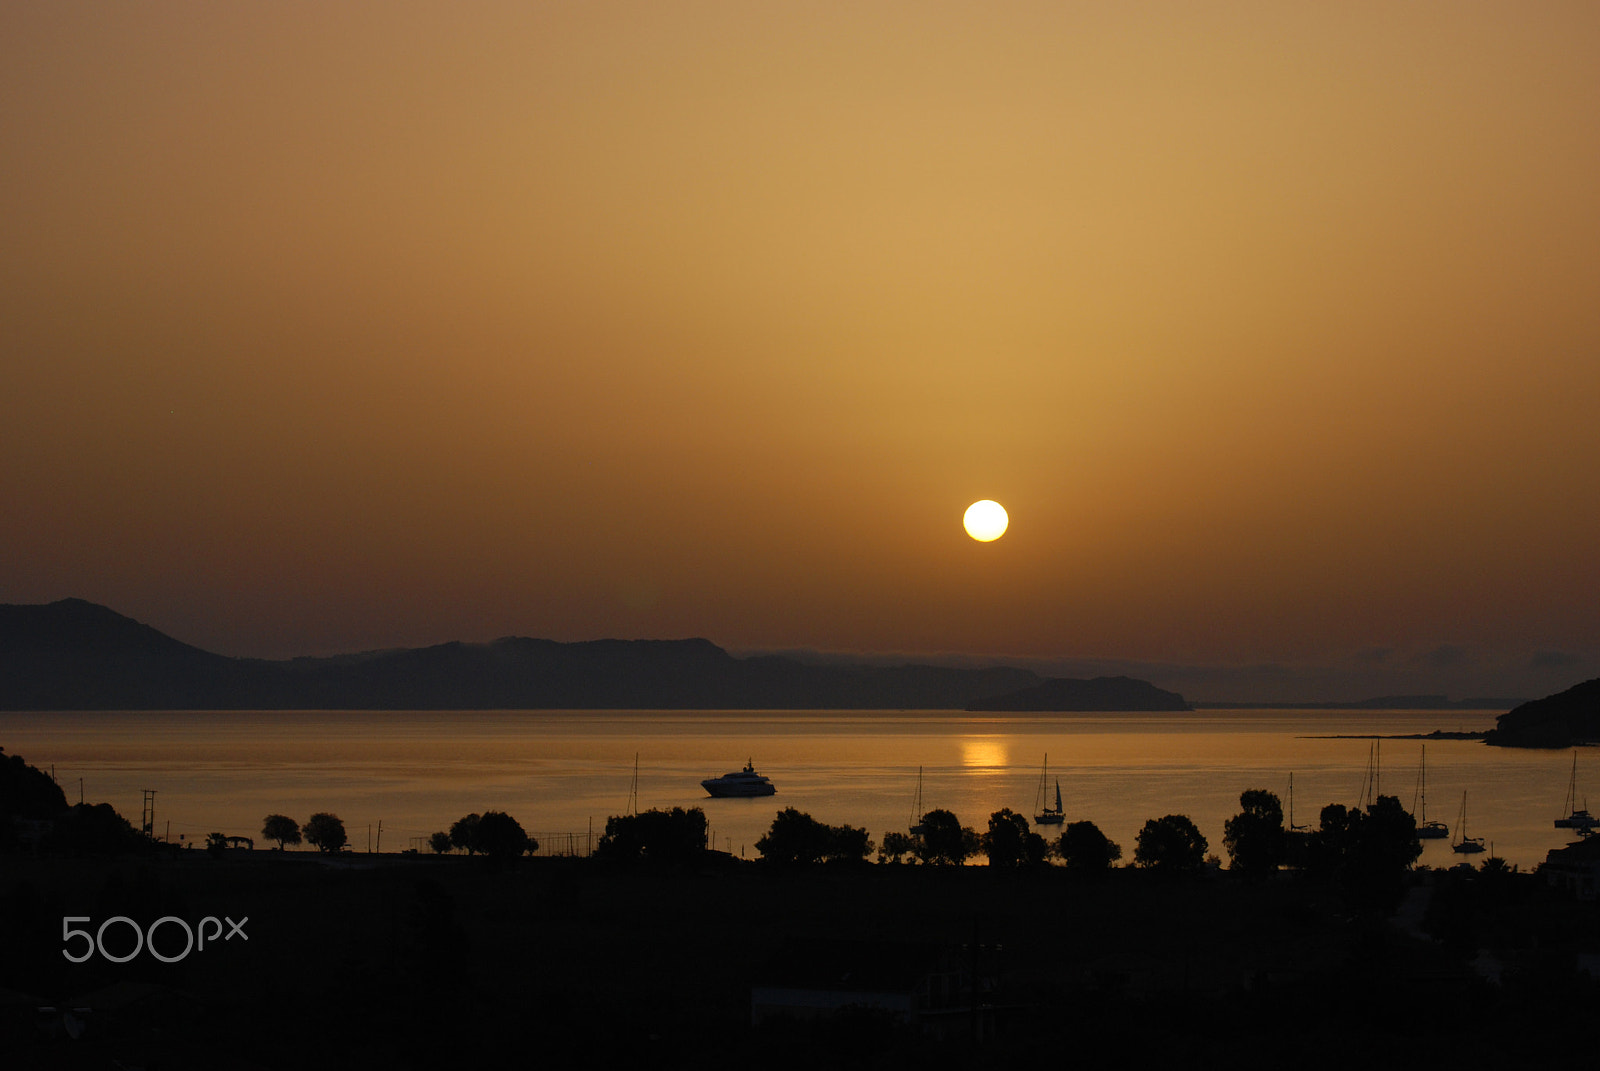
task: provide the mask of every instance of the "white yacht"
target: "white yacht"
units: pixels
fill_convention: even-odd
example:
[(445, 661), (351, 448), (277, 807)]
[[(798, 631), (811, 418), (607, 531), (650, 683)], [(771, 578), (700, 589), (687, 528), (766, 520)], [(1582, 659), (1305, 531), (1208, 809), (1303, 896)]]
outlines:
[(740, 771), (727, 773), (720, 777), (705, 779), (700, 783), (711, 797), (757, 797), (774, 795), (776, 791), (775, 787), (767, 777), (758, 774), (754, 771), (752, 762), (747, 760), (746, 766)]

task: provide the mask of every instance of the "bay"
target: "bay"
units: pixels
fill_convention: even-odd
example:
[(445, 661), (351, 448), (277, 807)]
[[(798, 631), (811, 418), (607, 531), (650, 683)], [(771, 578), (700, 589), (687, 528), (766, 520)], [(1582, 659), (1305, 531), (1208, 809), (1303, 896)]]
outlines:
[[(1210, 710), (1184, 713), (965, 714), (945, 711), (544, 711), (0, 712), (0, 746), (55, 775), (71, 802), (107, 802), (138, 825), (145, 789), (154, 790), (156, 835), (194, 843), (214, 831), (257, 838), (265, 815), (284, 812), (302, 823), (316, 810), (340, 815), (356, 851), (408, 849), (465, 814), (493, 809), (510, 812), (550, 850), (581, 850), (603, 831), (607, 816), (626, 813), (637, 755), (639, 808), (701, 806), (719, 849), (748, 857), (780, 808), (793, 806), (826, 823), (864, 826), (875, 841), (908, 827), (921, 769), (923, 810), (944, 807), (981, 832), (990, 813), (1004, 807), (1032, 815), (1046, 753), (1052, 782), (1059, 776), (1068, 821), (1092, 820), (1131, 857), (1136, 834), (1148, 818), (1188, 814), (1224, 861), (1223, 826), (1245, 789), (1266, 788), (1288, 803), (1292, 773), (1294, 821), (1314, 827), (1324, 803), (1358, 804), (1366, 788), (1374, 735), (1487, 730), (1499, 711), (1364, 711)], [(1476, 741), (1428, 740), (1426, 816), (1457, 826), (1463, 790), (1467, 791), (1468, 829), (1509, 862), (1528, 870), (1571, 838), (1550, 823), (1562, 814), (1573, 753), (1492, 748)], [(1385, 739), (1378, 743), (1380, 789), (1416, 811), (1421, 740)], [(748, 758), (778, 786), (777, 796), (759, 799), (710, 799), (698, 782), (741, 767)], [(1448, 867), (1461, 860), (1444, 841), (1424, 842), (1423, 864)], [(1588, 780), (1586, 756), (1579, 758), (1579, 796)]]

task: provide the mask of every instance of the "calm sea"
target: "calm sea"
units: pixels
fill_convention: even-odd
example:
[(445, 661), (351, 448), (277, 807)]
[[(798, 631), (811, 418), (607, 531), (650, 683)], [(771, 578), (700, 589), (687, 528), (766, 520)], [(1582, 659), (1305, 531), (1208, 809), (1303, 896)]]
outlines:
[[(865, 826), (874, 839), (909, 826), (920, 773), (922, 809), (947, 808), (981, 831), (995, 809), (1033, 813), (1047, 753), (1051, 792), (1059, 776), (1068, 821), (1091, 819), (1131, 857), (1135, 835), (1146, 819), (1172, 813), (1189, 815), (1223, 859), (1223, 826), (1245, 789), (1268, 788), (1289, 804), (1292, 774), (1294, 821), (1313, 825), (1324, 803), (1357, 804), (1367, 785), (1374, 735), (1489, 729), (1498, 711), (1214, 711), (1174, 714), (975, 715), (944, 712), (523, 712), (174, 712), (0, 713), (0, 747), (54, 774), (70, 800), (109, 802), (137, 826), (146, 789), (154, 790), (156, 834), (192, 840), (213, 831), (257, 837), (269, 812), (304, 820), (318, 810), (341, 816), (355, 849), (402, 850), (471, 811), (505, 810), (548, 845), (582, 842), (628, 808), (637, 755), (638, 808), (703, 806), (719, 848), (748, 856), (778, 809), (793, 806), (827, 823)], [(1551, 824), (1563, 811), (1574, 754), (1490, 748), (1477, 742), (1440, 740), (1426, 743), (1426, 816), (1457, 826), (1465, 791), (1468, 834), (1486, 838), (1495, 853), (1527, 869), (1570, 838)], [(1377, 745), (1380, 789), (1416, 811), (1423, 742), (1389, 739)], [(775, 798), (710, 799), (698, 782), (742, 766), (748, 759), (779, 788)], [(1422, 863), (1446, 867), (1460, 860), (1444, 841), (1426, 842)], [(1600, 766), (1588, 751), (1578, 758), (1578, 795), (1600, 776)]]

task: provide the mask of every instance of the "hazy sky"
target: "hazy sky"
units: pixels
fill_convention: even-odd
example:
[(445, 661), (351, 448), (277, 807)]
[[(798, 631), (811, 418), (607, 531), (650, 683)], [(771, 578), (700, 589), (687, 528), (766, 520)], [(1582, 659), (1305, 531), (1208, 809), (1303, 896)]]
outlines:
[[(88, 597), (212, 651), (275, 657), (518, 634), (563, 639), (704, 636), (728, 648), (982, 654), (1215, 668), (1243, 696), (1257, 667), (1339, 687), (1543, 695), (1600, 672), (1600, 4), (1582, 3), (398, 3), (9, 4), (0, 9), (0, 444), (0, 603)], [(964, 536), (962, 510), (986, 496), (1009, 508), (1011, 531), (991, 545)]]

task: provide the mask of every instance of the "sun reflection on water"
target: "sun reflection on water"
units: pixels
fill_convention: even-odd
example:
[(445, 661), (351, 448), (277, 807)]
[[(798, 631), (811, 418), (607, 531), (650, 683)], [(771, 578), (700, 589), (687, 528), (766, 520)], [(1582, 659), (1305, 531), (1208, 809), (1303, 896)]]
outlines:
[(963, 738), (960, 742), (962, 765), (969, 768), (1002, 768), (1008, 765), (1006, 743), (1003, 739), (990, 737), (988, 738)]

